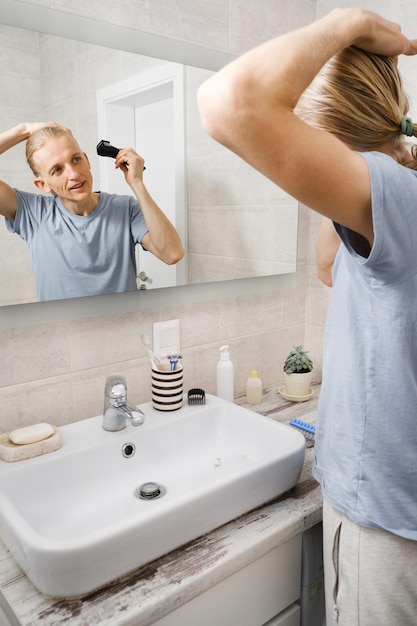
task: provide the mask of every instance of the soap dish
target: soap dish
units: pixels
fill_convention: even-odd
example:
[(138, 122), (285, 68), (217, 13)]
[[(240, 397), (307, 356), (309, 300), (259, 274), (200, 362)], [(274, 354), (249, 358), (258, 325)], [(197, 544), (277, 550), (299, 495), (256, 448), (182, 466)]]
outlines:
[(9, 462), (24, 460), (54, 451), (60, 448), (62, 444), (61, 440), (61, 436), (58, 428), (54, 427), (54, 431), (48, 438), (35, 442), (21, 445), (13, 443), (9, 437), (9, 433), (0, 434), (0, 459)]

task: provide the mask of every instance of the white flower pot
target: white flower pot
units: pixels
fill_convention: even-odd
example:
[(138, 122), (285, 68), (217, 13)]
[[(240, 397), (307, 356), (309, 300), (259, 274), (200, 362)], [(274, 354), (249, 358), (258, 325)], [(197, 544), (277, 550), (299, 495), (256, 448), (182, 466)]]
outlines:
[(284, 382), (286, 389), (288, 395), (295, 396), (306, 396), (309, 392), (312, 376), (312, 372), (298, 373), (288, 374), (285, 372), (283, 372), (284, 378)]

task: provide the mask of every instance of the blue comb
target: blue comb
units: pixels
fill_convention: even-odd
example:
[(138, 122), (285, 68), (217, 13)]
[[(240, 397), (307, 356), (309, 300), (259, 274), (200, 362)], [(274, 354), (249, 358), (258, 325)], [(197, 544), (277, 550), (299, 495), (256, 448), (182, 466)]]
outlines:
[(309, 442), (314, 443), (315, 439), (315, 426), (309, 423), (299, 419), (294, 418), (289, 421), (290, 425), (296, 428), (301, 431), (305, 438)]

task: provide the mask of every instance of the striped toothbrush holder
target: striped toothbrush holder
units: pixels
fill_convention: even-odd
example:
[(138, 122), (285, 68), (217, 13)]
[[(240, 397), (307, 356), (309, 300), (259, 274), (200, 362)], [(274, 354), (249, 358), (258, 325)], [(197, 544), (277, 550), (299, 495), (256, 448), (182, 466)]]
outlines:
[(155, 409), (162, 411), (173, 411), (181, 408), (183, 401), (183, 368), (182, 364), (178, 363), (173, 371), (162, 371), (152, 368), (151, 379), (152, 405)]

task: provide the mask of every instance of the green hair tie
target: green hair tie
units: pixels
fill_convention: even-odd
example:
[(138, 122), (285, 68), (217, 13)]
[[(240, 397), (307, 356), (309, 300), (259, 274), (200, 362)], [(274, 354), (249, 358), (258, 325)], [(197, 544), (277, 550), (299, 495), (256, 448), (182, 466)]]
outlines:
[(412, 118), (408, 117), (403, 117), (401, 121), (400, 130), (401, 128), (401, 133), (408, 136), (413, 136), (413, 130), (414, 132)]

